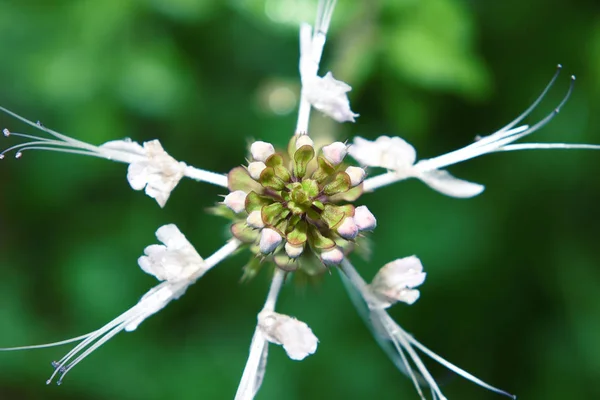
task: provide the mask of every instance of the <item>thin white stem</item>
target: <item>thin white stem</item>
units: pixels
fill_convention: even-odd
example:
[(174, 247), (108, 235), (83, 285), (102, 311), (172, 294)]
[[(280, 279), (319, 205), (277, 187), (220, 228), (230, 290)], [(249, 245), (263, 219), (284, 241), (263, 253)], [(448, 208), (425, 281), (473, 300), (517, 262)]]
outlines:
[[(268, 342), (257, 323), (250, 347), (250, 351), (236, 395), (234, 400), (249, 400), (253, 399), (259, 389), (266, 370), (267, 357), (268, 353)], [(276, 268), (274, 276), (263, 308), (259, 314), (265, 312), (274, 312), (276, 302), (284, 281), (285, 275), (285, 271)]]
[(216, 173), (209, 171), (203, 170), (192, 166), (186, 165), (184, 172), (184, 175), (189, 178), (193, 179), (197, 181), (209, 183), (218, 186), (224, 187), (228, 188), (228, 180), (227, 175)]
[(498, 149), (494, 152), (509, 151), (527, 150), (546, 149), (581, 149), (596, 150), (600, 150), (600, 145), (584, 144), (553, 143), (526, 143), (522, 144), (518, 144), (508, 145)]
[(230, 240), (223, 246), (206, 259), (204, 264), (193, 276), (194, 281), (202, 276), (202, 275), (235, 252), (242, 243), (234, 238)]
[(363, 183), (363, 188), (365, 192), (370, 192), (382, 187), (413, 177), (414, 176), (403, 173), (399, 173), (395, 171), (387, 171), (389, 172), (372, 177), (366, 179)]
[(282, 269), (276, 268), (266, 301), (262, 311), (274, 312), (276, 302), (280, 291), (283, 284), (286, 273)]

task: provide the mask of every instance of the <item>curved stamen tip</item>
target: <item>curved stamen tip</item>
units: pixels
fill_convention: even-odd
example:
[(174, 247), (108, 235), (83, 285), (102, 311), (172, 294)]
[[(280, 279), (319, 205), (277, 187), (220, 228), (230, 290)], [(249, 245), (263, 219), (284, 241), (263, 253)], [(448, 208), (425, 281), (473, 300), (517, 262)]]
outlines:
[(5, 158), (4, 154), (0, 154), (0, 160), (1, 160)]
[(10, 132), (7, 128), (4, 128), (2, 132), (4, 133), (2, 134), (6, 137), (9, 137), (11, 133)]
[(574, 81), (576, 80), (576, 76), (575, 75), (571, 75), (571, 80)]
[(46, 382), (47, 385), (50, 385), (52, 382), (51, 378), (50, 380), (49, 378)]
[(22, 156), (22, 152), (18, 152), (15, 154), (15, 158), (17, 159), (20, 159)]
[(562, 64), (558, 63), (560, 64), (557, 64), (557, 69), (559, 70), (563, 68)]

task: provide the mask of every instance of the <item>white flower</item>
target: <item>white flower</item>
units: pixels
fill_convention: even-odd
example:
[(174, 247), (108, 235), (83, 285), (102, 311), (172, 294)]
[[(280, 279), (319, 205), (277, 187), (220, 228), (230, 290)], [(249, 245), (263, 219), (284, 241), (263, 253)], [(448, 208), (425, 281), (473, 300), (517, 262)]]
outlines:
[(342, 237), (349, 240), (354, 239), (357, 235), (359, 230), (355, 222), (353, 217), (346, 217), (342, 223), (337, 229), (338, 234)]
[(355, 210), (354, 221), (356, 225), (360, 231), (370, 231), (374, 230), (377, 225), (377, 222), (375, 217), (366, 206), (358, 206)]
[(164, 207), (172, 191), (183, 176), (224, 187), (228, 187), (227, 176), (193, 167), (177, 161), (164, 150), (158, 140), (147, 141), (141, 145), (129, 139), (110, 141), (98, 147), (70, 137), (45, 127), (39, 123), (34, 123), (0, 106), (0, 110), (48, 134), (51, 138), (29, 134), (15, 133), (6, 129), (2, 130), (5, 137), (17, 137), (27, 140), (23, 143), (17, 144), (0, 152), (0, 160), (8, 153), (15, 150), (15, 157), (20, 159), (24, 151), (35, 150), (43, 150), (91, 156), (129, 164), (127, 178), (130, 185), (135, 191), (145, 189), (146, 194), (155, 199), (160, 206)]
[(240, 190), (236, 190), (228, 194), (224, 199), (223, 203), (230, 209), (236, 213), (239, 213), (245, 210), (245, 203), (247, 195), (244, 191)]
[(359, 137), (355, 137), (353, 143), (348, 149), (348, 153), (362, 165), (373, 167), (380, 167), (399, 172), (407, 171), (411, 169), (416, 160), (416, 153), (414, 148), (401, 138), (397, 137), (380, 136), (374, 141), (370, 141)]
[(156, 232), (157, 239), (164, 245), (151, 245), (145, 248), (144, 253), (146, 254), (138, 259), (138, 263), (143, 271), (154, 276), (161, 281), (166, 281), (175, 282), (188, 279), (199, 271), (204, 266), (204, 261), (190, 243), (174, 224), (161, 226)]
[(299, 135), (296, 141), (295, 146), (296, 150), (303, 146), (308, 145), (312, 147), (314, 146), (314, 142), (313, 141), (308, 135), (304, 134), (303, 135)]
[[(150, 197), (155, 199), (160, 206), (164, 207), (172, 191), (185, 174), (186, 164), (182, 162), (179, 162), (169, 155), (162, 147), (158, 140), (152, 140), (143, 144), (142, 154), (143, 158), (138, 161), (130, 163), (128, 169), (127, 178), (130, 185), (134, 190), (140, 190), (145, 189), (145, 193)], [(133, 142), (124, 142), (114, 141), (103, 144), (100, 148), (118, 148), (118, 145), (127, 145), (132, 148), (140, 146)]]
[(261, 211), (252, 211), (248, 216), (246, 220), (247, 225), (251, 227), (256, 229), (260, 229), (264, 228), (265, 225), (263, 220)]
[(415, 256), (410, 256), (393, 261), (387, 264), (379, 270), (370, 285), (370, 289), (377, 299), (382, 307), (386, 308), (398, 301), (404, 302), (411, 305), (419, 298), (420, 292), (414, 288), (420, 285), (424, 282), (426, 275), (423, 271), (423, 267), (419, 259)]
[(365, 178), (366, 174), (365, 170), (362, 168), (357, 167), (353, 166), (350, 166), (346, 168), (345, 172), (349, 175), (351, 182), (351, 186), (356, 186), (363, 182)]
[(259, 161), (263, 162), (267, 160), (271, 155), (275, 153), (274, 146), (270, 143), (265, 142), (261, 141), (256, 141), (251, 144), (250, 151), (252, 156), (255, 161)]
[(259, 243), (259, 247), (260, 251), (264, 254), (268, 254), (273, 252), (282, 241), (282, 237), (279, 233), (274, 230), (269, 228), (264, 228), (266, 229), (262, 229)]
[(287, 242), (286, 243), (284, 247), (286, 254), (291, 258), (297, 258), (303, 253), (304, 249), (304, 245), (298, 245), (298, 246), (290, 244), (291, 243)]
[(258, 316), (258, 326), (268, 341), (275, 344), (282, 345), (288, 356), (294, 360), (302, 360), (309, 355), (313, 354), (317, 348), (318, 340), (306, 323), (286, 315), (269, 311), (263, 311)]
[(428, 167), (425, 160), (415, 164), (416, 158), (416, 151), (410, 144), (398, 137), (381, 136), (374, 141), (369, 141), (359, 137), (354, 138), (354, 142), (349, 148), (348, 153), (363, 166), (386, 168), (391, 171), (389, 175), (380, 175), (366, 181), (364, 188), (368, 191), (380, 186), (378, 180), (385, 177), (382, 181), (392, 180), (396, 181), (413, 177), (419, 179), (435, 190), (452, 197), (465, 198), (476, 196), (484, 190), (485, 186), (456, 178), (446, 171)]
[(253, 179), (258, 181), (262, 172), (266, 167), (265, 163), (261, 161), (257, 161), (253, 162), (250, 162), (248, 166), (248, 172)]
[(331, 249), (323, 251), (320, 255), (321, 261), (327, 266), (331, 266), (340, 264), (344, 258), (343, 252), (337, 247), (334, 247)]
[(347, 153), (347, 147), (344, 143), (340, 142), (334, 142), (322, 148), (323, 155), (329, 162), (335, 166), (341, 163), (345, 157)]
[(352, 112), (347, 94), (352, 88), (347, 84), (340, 80), (336, 80), (329, 71), (324, 77), (314, 76), (310, 76), (302, 77), (303, 89), (303, 94), (313, 107), (339, 122), (345, 122), (349, 121), (353, 122), (358, 115)]

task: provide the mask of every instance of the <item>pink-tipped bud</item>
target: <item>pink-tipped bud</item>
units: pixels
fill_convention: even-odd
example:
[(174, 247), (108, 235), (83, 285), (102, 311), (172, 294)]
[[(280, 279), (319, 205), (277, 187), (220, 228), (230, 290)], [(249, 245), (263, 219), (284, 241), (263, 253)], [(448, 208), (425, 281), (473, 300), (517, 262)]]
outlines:
[(303, 146), (307, 145), (314, 146), (314, 142), (313, 141), (308, 135), (300, 135), (297, 139), (295, 144), (296, 150)]
[(321, 261), (327, 266), (338, 265), (343, 261), (344, 255), (342, 251), (337, 247), (325, 251), (321, 253)]
[(266, 228), (261, 231), (260, 241), (259, 242), (259, 247), (260, 251), (264, 254), (269, 254), (273, 252), (282, 241), (281, 235), (274, 230), (269, 228)]
[(261, 161), (254, 161), (256, 162), (251, 162), (248, 167), (248, 171), (250, 175), (254, 180), (258, 180), (259, 179), (262, 172), (266, 167), (265, 163)]
[(298, 245), (300, 246), (293, 245), (288, 242), (286, 242), (285, 247), (286, 254), (291, 258), (297, 258), (303, 253), (304, 247), (303, 245)]
[(255, 161), (260, 161), (265, 162), (271, 155), (275, 153), (273, 145), (269, 143), (261, 141), (257, 141), (252, 144), (250, 150), (252, 156)]
[(352, 166), (350, 166), (346, 168), (345, 172), (349, 175), (351, 182), (351, 186), (356, 186), (363, 182), (365, 178), (366, 174), (365, 170), (363, 168)]
[(354, 223), (354, 218), (350, 217), (346, 217), (342, 223), (337, 229), (337, 233), (342, 237), (349, 240), (354, 239), (357, 235), (359, 230), (355, 222)]
[(262, 218), (262, 214), (261, 211), (252, 211), (249, 215), (246, 220), (247, 225), (253, 228), (257, 229), (261, 229), (265, 226)]
[(331, 164), (336, 165), (340, 164), (343, 160), (347, 153), (347, 148), (345, 144), (341, 142), (335, 142), (322, 148), (323, 155)]
[(238, 190), (230, 193), (226, 196), (224, 200), (224, 204), (229, 208), (236, 213), (239, 213), (245, 210), (245, 202), (247, 194), (244, 191)]
[(354, 221), (360, 232), (361, 231), (370, 231), (374, 229), (377, 225), (376, 217), (371, 213), (366, 206), (360, 206), (355, 209)]

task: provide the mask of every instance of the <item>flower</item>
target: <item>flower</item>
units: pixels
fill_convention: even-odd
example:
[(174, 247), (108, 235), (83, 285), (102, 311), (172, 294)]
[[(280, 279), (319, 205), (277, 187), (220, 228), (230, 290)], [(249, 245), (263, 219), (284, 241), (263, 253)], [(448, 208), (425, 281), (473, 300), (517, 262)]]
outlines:
[(420, 260), (416, 256), (412, 256), (395, 260), (383, 266), (375, 276), (370, 286), (371, 291), (380, 302), (383, 307), (386, 308), (399, 301), (412, 305), (420, 296), (419, 290), (413, 289), (424, 282), (426, 275), (423, 271), (423, 267)]
[(269, 342), (283, 346), (288, 356), (293, 360), (302, 360), (316, 351), (318, 340), (306, 323), (286, 315), (268, 311), (262, 311), (258, 316), (258, 327)]

